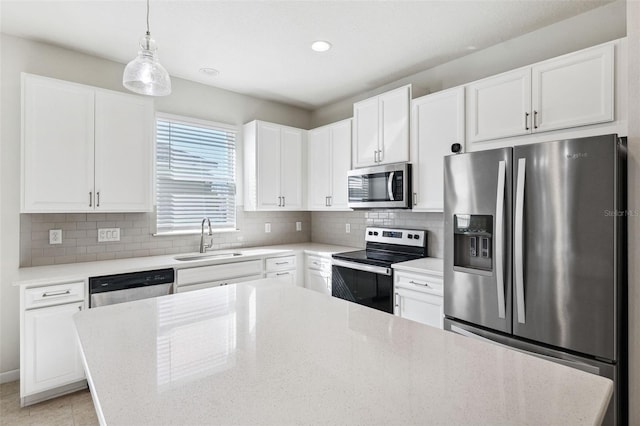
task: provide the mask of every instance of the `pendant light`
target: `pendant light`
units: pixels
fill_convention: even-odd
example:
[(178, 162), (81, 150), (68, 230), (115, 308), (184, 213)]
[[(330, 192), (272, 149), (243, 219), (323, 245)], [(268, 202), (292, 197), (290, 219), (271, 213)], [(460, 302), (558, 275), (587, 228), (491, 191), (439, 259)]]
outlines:
[(136, 93), (153, 96), (165, 96), (171, 94), (171, 83), (169, 75), (165, 68), (159, 63), (156, 52), (157, 48), (155, 41), (150, 35), (149, 26), (149, 0), (147, 0), (147, 13), (146, 17), (147, 29), (146, 33), (140, 40), (140, 49), (137, 57), (127, 64), (124, 71), (123, 78), (123, 84), (125, 88)]

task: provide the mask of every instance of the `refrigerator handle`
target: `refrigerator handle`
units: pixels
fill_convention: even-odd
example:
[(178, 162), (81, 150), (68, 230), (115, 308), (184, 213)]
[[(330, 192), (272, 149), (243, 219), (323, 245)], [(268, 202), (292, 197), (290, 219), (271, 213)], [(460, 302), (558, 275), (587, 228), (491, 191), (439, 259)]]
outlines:
[(389, 201), (393, 201), (395, 200), (393, 190), (393, 184), (395, 172), (390, 172), (387, 183), (387, 189), (388, 193)]
[(451, 324), (451, 331), (457, 334), (480, 341), (493, 344), (504, 348), (540, 358), (546, 360), (574, 368), (597, 375), (600, 375), (600, 369), (596, 366), (585, 363), (547, 355), (529, 351), (515, 347), (503, 344), (479, 335)]
[(496, 218), (495, 241), (495, 258), (497, 294), (498, 304), (498, 314), (499, 318), (505, 318), (505, 298), (504, 275), (504, 211), (505, 189), (506, 165), (506, 161), (499, 161), (498, 168), (498, 179), (496, 201)]
[(514, 225), (514, 268), (516, 289), (517, 315), (518, 322), (524, 324), (525, 322), (525, 308), (524, 285), (524, 267), (523, 263), (524, 259), (523, 253), (524, 247), (524, 232), (523, 228), (524, 214), (524, 191), (526, 162), (526, 158), (518, 158), (518, 168), (516, 185)]

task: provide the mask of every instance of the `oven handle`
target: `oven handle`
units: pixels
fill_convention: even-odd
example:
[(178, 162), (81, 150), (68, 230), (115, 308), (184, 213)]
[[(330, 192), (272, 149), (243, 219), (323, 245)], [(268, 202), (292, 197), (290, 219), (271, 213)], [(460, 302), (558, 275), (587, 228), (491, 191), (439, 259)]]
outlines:
[(333, 266), (337, 266), (367, 272), (388, 276), (392, 276), (392, 272), (391, 268), (387, 268), (376, 266), (364, 264), (353, 262), (349, 262), (336, 259), (333, 259)]
[(395, 201), (394, 197), (393, 188), (393, 181), (395, 172), (390, 172), (388, 179), (387, 185), (387, 189), (388, 193), (389, 201)]

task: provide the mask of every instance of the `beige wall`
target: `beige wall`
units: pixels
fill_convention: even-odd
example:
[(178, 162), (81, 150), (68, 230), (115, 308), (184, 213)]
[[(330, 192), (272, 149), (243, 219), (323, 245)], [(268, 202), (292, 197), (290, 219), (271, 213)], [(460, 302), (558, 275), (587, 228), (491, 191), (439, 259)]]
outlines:
[[(2, 34), (0, 40), (0, 75), (1, 81), (0, 104), (0, 186), (0, 250), (2, 254), (0, 266), (0, 381), (8, 377), (5, 373), (19, 369), (19, 339), (18, 292), (12, 283), (19, 264), (20, 228), (19, 202), (20, 162), (20, 72), (26, 72), (124, 92), (121, 82), (124, 65), (95, 57), (49, 45)], [(173, 92), (170, 96), (155, 99), (156, 111), (165, 112), (238, 125), (256, 119), (260, 119), (307, 129), (310, 123), (310, 112), (295, 107), (251, 97), (180, 79), (172, 78)], [(240, 159), (238, 171), (240, 192), (242, 187), (242, 162)], [(261, 213), (250, 213), (252, 220), (260, 220), (254, 217)], [(307, 220), (310, 214), (301, 213)], [(243, 157), (239, 148), (238, 159)], [(239, 192), (238, 199), (243, 199)]]
[(516, 38), (468, 55), (444, 64), (415, 74), (378, 88), (317, 109), (313, 111), (311, 126), (315, 127), (353, 116), (352, 103), (411, 82), (414, 86), (414, 97), (443, 90), (513, 69), (609, 41), (624, 37), (626, 33), (626, 5), (624, 1), (618, 1)]

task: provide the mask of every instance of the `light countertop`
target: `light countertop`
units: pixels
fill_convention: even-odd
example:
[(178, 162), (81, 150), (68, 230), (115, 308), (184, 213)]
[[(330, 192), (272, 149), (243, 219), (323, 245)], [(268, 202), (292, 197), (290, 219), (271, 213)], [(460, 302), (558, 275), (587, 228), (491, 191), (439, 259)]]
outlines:
[(426, 258), (417, 259), (409, 261), (394, 264), (392, 266), (394, 269), (407, 271), (411, 272), (422, 273), (427, 273), (432, 275), (443, 276), (443, 259), (439, 258), (424, 257)]
[(88, 277), (167, 268), (181, 269), (249, 260), (271, 256), (283, 256), (296, 251), (302, 251), (311, 254), (328, 257), (332, 254), (337, 252), (358, 250), (358, 248), (314, 243), (304, 243), (278, 245), (259, 247), (252, 247), (213, 251), (207, 253), (241, 252), (243, 256), (238, 256), (231, 258), (212, 258), (199, 260), (179, 261), (174, 258), (177, 254), (158, 256), (141, 257), (113, 260), (67, 264), (20, 268), (14, 285), (32, 286), (84, 280)]
[(319, 293), (267, 279), (258, 281), (160, 297), (87, 310), (74, 315), (93, 398), (101, 421), (109, 425), (208, 424), (560, 424), (599, 424), (614, 389), (610, 380), (484, 342), (480, 342)]

